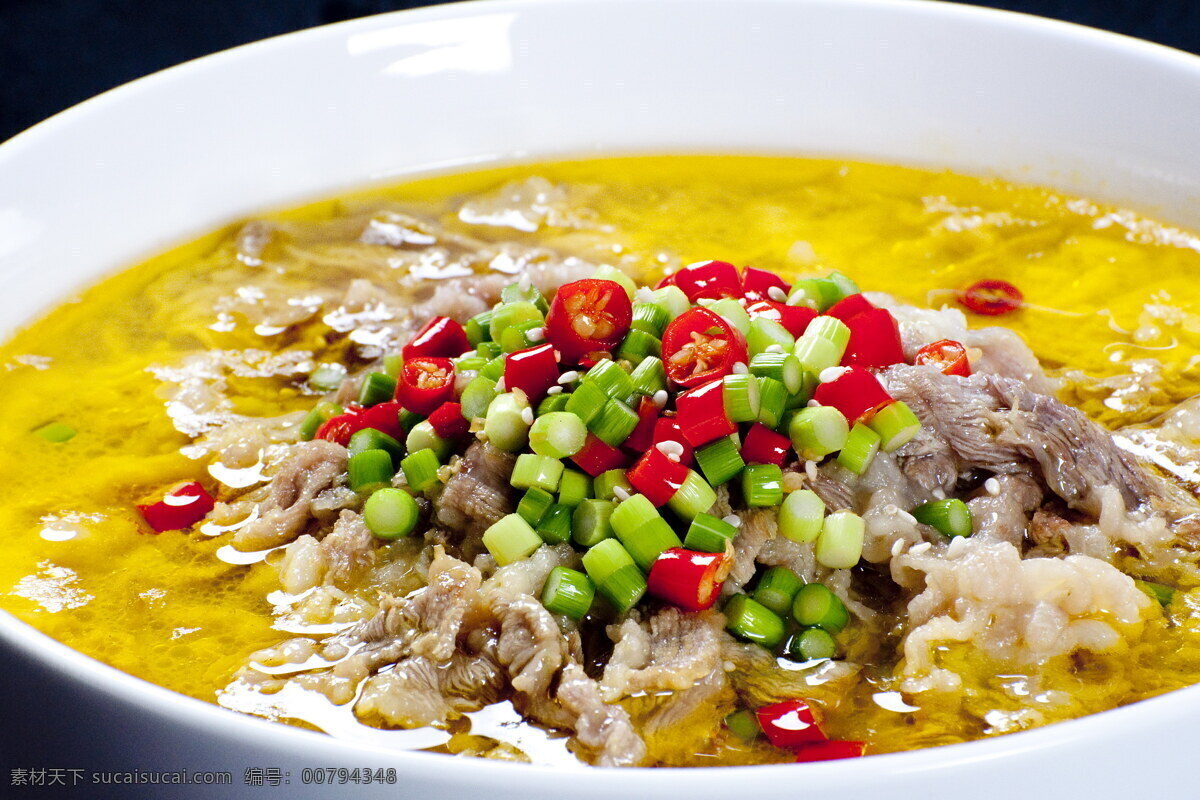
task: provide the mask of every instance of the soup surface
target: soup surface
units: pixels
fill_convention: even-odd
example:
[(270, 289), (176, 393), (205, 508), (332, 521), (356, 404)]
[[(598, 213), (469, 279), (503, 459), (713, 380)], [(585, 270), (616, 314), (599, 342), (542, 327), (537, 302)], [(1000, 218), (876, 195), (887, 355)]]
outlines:
[[(416, 541), (387, 545), (392, 574), (374, 573), (317, 599), (281, 589), (281, 550), (265, 557), (230, 546), (244, 504), (273, 474), (272, 454), (295, 442), (297, 423), (324, 393), (310, 378), (317, 363), (337, 363), (357, 375), (403, 344), (389, 306), (370, 291), (430, 304), (434, 285), (471, 278), (469, 246), (490, 247), (492, 269), (509, 269), (509, 279), (547, 258), (614, 265), (648, 283), (693, 261), (715, 259), (767, 268), (788, 279), (838, 270), (905, 307), (953, 308), (960, 289), (982, 279), (1003, 279), (1021, 288), (1026, 304), (1000, 319), (966, 315), (971, 328), (998, 323), (1020, 334), (1053, 381), (1053, 393), (1100, 423), (1188, 508), (1200, 480), (1193, 454), (1200, 427), (1187, 400), (1200, 390), (1199, 239), (1131, 213), (1035, 188), (894, 167), (789, 159), (697, 156), (636, 158), (539, 164), (427, 179), (323, 202), (229, 227), (99, 283), (13, 337), (0, 352), (0, 446), (11, 455), (0, 463), (7, 500), (1, 507), (0, 607), (64, 643), (117, 668), (196, 698), (343, 736), (453, 752), (556, 763), (593, 758), (559, 733), (523, 724), (505, 692), (481, 710), (466, 709), (435, 730), (396, 731), (389, 720), (350, 711), (354, 693), (287, 679), (296, 671), (249, 668), (289, 662), (277, 647), (295, 637), (317, 641), (375, 613), (382, 589), (401, 593), (421, 587), (430, 554)], [(903, 604), (934, 579), (932, 567), (913, 586), (874, 594), (839, 638), (839, 657), (823, 665), (767, 665), (760, 685), (725, 687), (679, 724), (645, 733), (648, 765), (736, 764), (791, 760), (792, 753), (732, 735), (721, 724), (728, 712), (771, 699), (772, 668), (801, 682), (806, 697), (823, 709), (830, 738), (865, 741), (873, 753), (972, 740), (1102, 711), (1200, 680), (1200, 595), (1186, 513), (1163, 522), (1106, 508), (1108, 520), (1066, 509), (1040, 528), (1035, 516), (1017, 550), (1059, 560), (1082, 555), (1175, 590), (1172, 599), (1114, 623), (1099, 600), (1075, 618), (1110, 623), (1115, 636), (1092, 646), (1080, 627), (1078, 644), (1031, 657), (1018, 636), (980, 648), (949, 635), (930, 638), (930, 668), (917, 672)], [(223, 501), (203, 527), (153, 534), (137, 508), (183, 480), (200, 480)], [(860, 600), (888, 569), (886, 552), (844, 580)], [(639, 726), (657, 711), (655, 695), (633, 693), (619, 700)], [(51, 441), (39, 432), (56, 421), (76, 431), (68, 441)], [(1053, 542), (1037, 538), (1060, 523), (1071, 529)], [(234, 441), (254, 428), (253, 447)]]

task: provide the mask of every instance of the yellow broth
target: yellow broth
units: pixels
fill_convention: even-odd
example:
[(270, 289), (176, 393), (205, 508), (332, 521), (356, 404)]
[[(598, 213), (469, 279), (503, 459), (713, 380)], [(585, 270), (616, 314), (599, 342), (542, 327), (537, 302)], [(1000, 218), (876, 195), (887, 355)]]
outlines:
[[(1047, 191), (988, 180), (883, 166), (792, 159), (700, 156), (614, 159), (528, 165), (436, 178), (365, 192), (266, 217), (317, 224), (308, 248), (277, 260), (283, 281), (300, 291), (328, 278), (308, 258), (337, 259), (334, 222), (344, 212), (389, 201), (442, 217), (463, 197), (535, 174), (572, 187), (614, 255), (635, 259), (651, 275), (666, 265), (711, 258), (765, 267), (789, 275), (841, 269), (867, 289), (885, 291), (918, 305), (953, 304), (953, 291), (981, 278), (1003, 278), (1021, 287), (1029, 306), (1000, 321), (1023, 335), (1050, 371), (1071, 378), (1063, 396), (1111, 427), (1146, 421), (1198, 391), (1200, 376), (1193, 363), (1200, 332), (1194, 277), (1200, 269), (1200, 245), (1192, 236), (1125, 213)], [(105, 280), (16, 335), (0, 352), (0, 478), (8, 499), (0, 508), (4, 555), (0, 562), (0, 606), (55, 638), (118, 669), (210, 702), (253, 651), (281, 640), (266, 594), (278, 587), (274, 566), (230, 566), (213, 557), (222, 539), (183, 533), (150, 534), (133, 505), (181, 479), (206, 478), (205, 464), (179, 453), (189, 440), (172, 427), (151, 368), (208, 348), (309, 351), (318, 360), (338, 359), (344, 347), (318, 320), (283, 338), (216, 324), (215, 299), (260, 279), (256, 268), (236, 259), (232, 227)], [(925, 694), (911, 707), (894, 702), (888, 663), (873, 664), (849, 694), (813, 689), (830, 711), (830, 736), (868, 740), (877, 752), (956, 742), (1105, 709), (1186, 685), (1200, 678), (1200, 591), (1178, 595), (1166, 618), (1150, 623), (1141, 639), (1119, 653), (1062, 659), (1027, 677), (984, 663), (968, 648), (947, 649), (944, 662), (965, 675), (966, 700)], [(703, 745), (732, 698), (713, 706), (713, 716), (677, 726), (675, 739), (649, 742), (654, 759), (669, 764), (753, 763), (783, 758), (772, 749), (725, 740)], [(234, 386), (239, 413), (268, 416), (311, 406), (298, 381), (248, 378)], [(1007, 715), (1021, 692), (1067, 691), (1073, 699), (1034, 718)], [(881, 632), (859, 630), (843, 639), (849, 655), (872, 660)], [(63, 444), (49, 443), (31, 431), (55, 419), (79, 429), (78, 435)], [(449, 749), (479, 753), (488, 748), (461, 731)], [(494, 236), (540, 242), (544, 234), (495, 230)], [(1132, 403), (1128, 386), (1145, 389)]]

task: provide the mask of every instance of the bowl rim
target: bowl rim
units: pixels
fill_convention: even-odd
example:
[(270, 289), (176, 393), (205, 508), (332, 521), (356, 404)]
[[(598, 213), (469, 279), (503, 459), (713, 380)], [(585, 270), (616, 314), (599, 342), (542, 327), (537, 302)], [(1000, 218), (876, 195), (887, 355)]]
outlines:
[[(211, 733), (247, 739), (259, 736), (281, 747), (320, 748), (333, 756), (362, 758), (365, 753), (398, 766), (421, 768), (446, 763), (440, 754), (396, 749), (372, 743), (351, 741), (239, 713), (148, 682), (71, 648), (0, 608), (0, 639), (61, 679), (88, 686), (117, 701)], [(386, 24), (465, 19), (482, 14), (529, 13), (558, 5), (554, 0), (466, 0), (454, 3), (390, 12), (281, 34), (180, 63), (110, 89), (55, 114), (0, 143), (0, 163), (17, 157), (46, 134), (84, 122), (92, 113), (102, 113), (113, 101), (134, 97), (180, 75), (224, 68), (263, 53), (298, 48)], [(1195, 716), (1190, 709), (1200, 711), (1200, 684), (1107, 711), (988, 739), (872, 756), (866, 763), (883, 776), (1003, 759), (1068, 746), (1086, 726), (1094, 735), (1118, 735), (1171, 708), (1170, 717)], [(759, 5), (841, 8), (851, 5), (865, 12), (881, 9), (924, 17), (942, 17), (980, 22), (1110, 48), (1200, 77), (1200, 57), (1172, 47), (1078, 24), (1024, 13), (937, 0), (753, 0)], [(646, 788), (664, 788), (680, 773), (700, 772), (721, 781), (747, 775), (745, 767), (716, 766), (609, 770), (593, 770), (588, 780), (613, 788), (626, 788), (632, 774)], [(562, 777), (564, 767), (468, 759), (456, 761), (456, 782), (486, 787), (499, 777), (511, 777), (515, 771), (550, 779)], [(805, 777), (838, 776), (852, 767), (844, 763), (810, 763)], [(736, 0), (638, 0), (671, 7), (727, 6)], [(794, 776), (789, 764), (755, 766), (755, 775)], [(600, 7), (633, 6), (634, 0), (575, 0), (575, 5)], [(470, 161), (473, 170), (510, 162), (501, 157), (492, 162)], [(439, 173), (457, 165), (437, 164)], [(853, 769), (862, 770), (863, 762), (854, 761)], [(420, 167), (407, 174), (422, 174)]]

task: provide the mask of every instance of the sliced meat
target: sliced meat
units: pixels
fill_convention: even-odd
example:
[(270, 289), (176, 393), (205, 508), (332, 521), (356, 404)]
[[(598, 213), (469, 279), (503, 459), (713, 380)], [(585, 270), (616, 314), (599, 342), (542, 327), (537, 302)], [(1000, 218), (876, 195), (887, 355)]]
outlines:
[(966, 502), (972, 514), (973, 533), (976, 537), (1008, 542), (1018, 547), (1024, 538), (1031, 513), (1040, 506), (1043, 500), (1043, 488), (1030, 474), (1015, 473), (993, 477), (995, 494), (986, 491)]
[(325, 557), (326, 573), (325, 580), (342, 588), (348, 588), (375, 563), (375, 555), (378, 542), (358, 513), (346, 510), (342, 511), (331, 532), (319, 543)]
[(489, 592), (488, 604), (492, 612), (499, 621), (500, 633), (497, 650), (498, 661), (508, 670), (511, 684), (516, 691), (528, 695), (546, 695), (555, 676), (568, 660), (566, 641), (552, 615), (532, 596), (501, 591)]
[(260, 516), (235, 532), (232, 542), (237, 549), (248, 551), (261, 550), (281, 545), (303, 534), (313, 520), (312, 503), (320, 493), (343, 482), (348, 456), (346, 448), (321, 439), (295, 445), (287, 459), (282, 462), (272, 479), (268, 496), (260, 506)]
[(469, 447), (459, 462), (457, 471), (447, 482), (435, 503), (435, 520), (460, 538), (454, 543), (464, 559), (471, 560), (484, 550), (481, 539), (487, 528), (515, 509), (514, 491), (509, 483), (515, 458), (489, 444), (477, 442)]
[(619, 625), (609, 626), (615, 644), (613, 656), (606, 667), (601, 684), (604, 699), (611, 701), (642, 692), (653, 694), (666, 691), (681, 691), (689, 689), (712, 673), (721, 665), (720, 638), (724, 623), (723, 617), (715, 611), (685, 614), (674, 608), (664, 608), (642, 626), (630, 619)]
[(573, 727), (579, 742), (597, 754), (596, 763), (600, 766), (638, 766), (646, 757), (646, 747), (633, 725), (627, 712), (619, 706), (604, 702), (599, 685), (589, 677), (578, 663), (571, 662), (562, 672), (555, 698), (563, 709), (574, 718)]
[(775, 509), (756, 509), (738, 513), (741, 522), (738, 533), (733, 541), (734, 556), (732, 568), (722, 587), (722, 595), (729, 595), (737, 592), (751, 580), (755, 573), (758, 556), (767, 542), (777, 535), (777, 519)]
[(412, 728), (435, 724), (442, 725), (459, 715), (498, 701), (502, 696), (506, 685), (504, 672), (492, 659), (455, 653), (447, 663), (440, 663), (424, 657), (408, 658), (369, 677), (366, 681), (354, 710), (358, 719), (377, 727)]

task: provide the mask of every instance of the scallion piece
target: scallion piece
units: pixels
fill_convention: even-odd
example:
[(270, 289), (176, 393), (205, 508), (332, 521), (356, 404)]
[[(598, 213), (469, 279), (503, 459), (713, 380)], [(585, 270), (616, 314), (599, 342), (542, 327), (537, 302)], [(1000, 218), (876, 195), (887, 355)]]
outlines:
[(536, 526), (536, 530), (545, 542), (549, 544), (561, 544), (571, 539), (573, 508), (557, 503), (549, 507)]
[(608, 264), (602, 264), (596, 268), (592, 276), (594, 279), (614, 281), (624, 288), (631, 300), (638, 289), (636, 282), (622, 271)]
[(751, 464), (746, 467), (742, 474), (742, 487), (744, 503), (749, 507), (772, 507), (780, 504), (783, 498), (782, 477), (782, 470), (777, 464)]
[(622, 469), (615, 469), (606, 471), (595, 477), (592, 484), (595, 498), (605, 500), (616, 500), (616, 489), (620, 488), (626, 496), (634, 494), (635, 491), (627, 478), (626, 471)]
[(368, 407), (392, 400), (395, 394), (397, 382), (395, 378), (378, 372), (372, 372), (363, 377), (357, 402), (364, 407)]
[(433, 450), (437, 456), (439, 460), (446, 460), (453, 448), (453, 441), (441, 438), (428, 420), (423, 420), (412, 427), (406, 438), (405, 446), (409, 453), (425, 449)]
[(526, 301), (501, 304), (495, 310), (489, 325), (491, 341), (499, 343), (504, 331), (511, 326), (521, 322), (538, 321), (543, 320), (543, 314), (534, 303)]
[(745, 468), (745, 462), (740, 453), (740, 445), (735, 434), (723, 437), (695, 451), (695, 461), (710, 485), (718, 486), (736, 477)]
[(403, 355), (395, 353), (384, 355), (381, 371), (386, 375), (393, 378), (397, 378), (403, 366)]
[(588, 575), (596, 585), (599, 591), (614, 607), (622, 615), (637, 603), (645, 593), (647, 586), (644, 575), (620, 542), (615, 539), (606, 539), (588, 550), (582, 557), (583, 565)]
[(502, 349), (498, 343), (489, 340), (478, 343), (476, 346), (476, 353), (480, 356), (491, 361), (502, 355)]
[(564, 410), (575, 415), (582, 421), (587, 424), (600, 415), (609, 399), (603, 390), (593, 382), (583, 380), (569, 396)]
[(501, 294), (501, 304), (506, 304), (522, 302), (529, 302), (536, 306), (543, 315), (547, 314), (549, 310), (549, 305), (542, 293), (531, 283), (522, 287), (521, 282), (515, 282), (503, 288)]
[(791, 612), (795, 596), (805, 584), (803, 580), (787, 567), (777, 567), (767, 569), (760, 578), (752, 596), (755, 600), (785, 619)]
[(757, 739), (761, 734), (761, 727), (758, 722), (755, 712), (747, 709), (743, 709), (725, 716), (724, 723), (728, 730), (740, 739), (747, 742)]
[(837, 511), (826, 517), (815, 545), (815, 558), (819, 564), (830, 569), (848, 569), (855, 566), (861, 557), (865, 533), (865, 524), (862, 518), (850, 511)]
[(542, 539), (532, 527), (518, 514), (513, 513), (505, 516), (488, 528), (482, 536), (482, 542), (499, 566), (503, 566), (527, 558), (543, 544)]
[(539, 404), (534, 416), (539, 417), (558, 412), (564, 412), (569, 399), (569, 395), (562, 393), (547, 395)]
[(735, 373), (723, 376), (722, 397), (726, 414), (730, 421), (737, 423), (757, 421), (760, 405), (759, 392), (757, 379), (754, 375), (746, 373)]
[(666, 309), (654, 303), (636, 302), (632, 306), (632, 315), (631, 328), (644, 331), (654, 337), (660, 339), (671, 318)]
[(651, 397), (661, 390), (667, 389), (667, 383), (664, 365), (660, 357), (646, 357), (635, 367), (630, 376), (634, 389), (637, 394)]
[(831, 453), (841, 449), (845, 445), (849, 432), (849, 426), (846, 419), (837, 409), (830, 406), (804, 407), (794, 415), (788, 427), (788, 434), (798, 454), (804, 460), (819, 460)]
[(751, 321), (747, 312), (736, 299), (728, 298), (722, 298), (708, 304), (709, 309), (723, 318), (734, 328), (738, 330), (744, 337), (750, 333)]
[[(303, 419), (298, 430), (298, 438), (302, 441), (310, 441), (323, 424), (331, 418), (344, 412), (342, 407), (332, 402), (323, 401), (316, 404), (312, 410)], [(75, 434), (74, 429), (70, 429), (62, 423), (50, 423), (34, 431), (50, 441), (60, 442), (72, 438)], [(58, 439), (48, 438), (42, 431), (52, 426), (61, 426), (70, 430), (70, 434), (66, 438)]]
[(716, 501), (716, 493), (700, 474), (694, 470), (690, 470), (684, 482), (668, 502), (668, 507), (681, 518), (689, 522), (700, 513), (708, 511)]
[(805, 278), (795, 281), (787, 300), (787, 305), (803, 305), (822, 313), (835, 303), (842, 297), (838, 284), (826, 278)]
[(631, 329), (616, 351), (617, 357), (625, 360), (636, 366), (649, 357), (661, 357), (661, 341), (656, 337), (645, 331), (637, 329)]
[(484, 427), (484, 432), (489, 442), (500, 450), (514, 452), (524, 448), (528, 442), (528, 433), (533, 421), (526, 421), (527, 412), (532, 417), (532, 411), (524, 393), (507, 392), (494, 398), (487, 409)]
[(946, 537), (961, 537), (970, 536), (972, 532), (972, 516), (969, 508), (962, 500), (954, 498), (930, 501), (914, 509), (910, 512), (919, 522), (930, 526)]
[(575, 509), (572, 518), (572, 538), (575, 543), (584, 547), (592, 547), (612, 536), (610, 518), (616, 506), (614, 502), (607, 500), (590, 499), (582, 501)]
[(464, 327), (469, 344), (473, 347), (477, 347), (482, 342), (491, 341), (490, 326), (494, 311), (490, 309), (476, 315), (469, 320)]
[(375, 490), (366, 501), (363, 507), (363, 521), (374, 536), (381, 539), (390, 540), (401, 538), (410, 534), (417, 524), (419, 513), (417, 504), (413, 497), (401, 489), (386, 487)]
[(587, 427), (577, 415), (566, 411), (555, 411), (537, 417), (529, 432), (529, 445), (536, 454), (562, 460), (576, 454), (584, 445), (587, 435)]
[(526, 492), (518, 503), (516, 512), (532, 526), (537, 526), (554, 502), (554, 496), (540, 487), (533, 487)]
[(671, 527), (644, 495), (637, 494), (619, 503), (611, 515), (610, 522), (614, 533), (634, 560), (643, 571), (647, 571), (662, 552), (668, 549), (682, 547), (682, 543)]
[(406, 435), (411, 431), (413, 427), (423, 420), (423, 417), (418, 413), (402, 408), (397, 415), (400, 426)]
[(504, 329), (499, 340), (502, 352), (511, 353), (534, 346), (542, 341), (542, 339), (533, 339), (531, 332), (544, 329), (544, 322), (540, 320), (526, 320), (509, 325)]
[(678, 287), (674, 285), (655, 290), (651, 294), (651, 302), (663, 307), (671, 320), (689, 311), (692, 305), (686, 294)]
[(848, 344), (850, 335), (850, 329), (846, 324), (836, 317), (822, 315), (813, 320), (805, 330), (804, 335), (821, 337), (831, 341), (843, 354)]
[(779, 510), (778, 523), (779, 532), (787, 538), (797, 542), (812, 542), (820, 535), (824, 519), (825, 505), (818, 495), (806, 488), (790, 493), (785, 497)]
[(700, 513), (695, 516), (691, 523), (684, 541), (684, 548), (701, 552), (722, 553), (726, 552), (728, 542), (732, 541), (738, 532), (738, 528), (723, 520), (706, 513)]
[(796, 661), (803, 662), (833, 658), (837, 652), (837, 642), (830, 633), (820, 627), (813, 627), (805, 630), (791, 637), (785, 647), (787, 654)]
[(312, 388), (322, 392), (329, 392), (338, 388), (347, 375), (347, 370), (343, 365), (335, 363), (323, 363), (317, 365), (309, 375), (308, 383)]
[(796, 341), (793, 353), (799, 361), (802, 370), (815, 377), (819, 375), (825, 369), (838, 365), (843, 355), (843, 350), (837, 347), (835, 343), (823, 337), (811, 336), (806, 333)]
[(479, 374), (469, 382), (462, 392), (460, 399), (461, 409), (463, 417), (469, 420), (484, 418), (490, 404), (500, 393), (497, 389), (497, 384), (495, 380)]
[(598, 439), (613, 447), (617, 447), (624, 443), (637, 425), (639, 418), (637, 412), (624, 402), (616, 399), (609, 399), (601, 411), (587, 426)]
[(565, 615), (573, 619), (578, 620), (585, 616), (594, 600), (595, 588), (592, 582), (585, 574), (573, 569), (557, 566), (551, 570), (544, 584), (541, 596), (542, 605), (552, 613)]
[(589, 381), (593, 383), (610, 398), (621, 400), (627, 399), (633, 392), (633, 383), (629, 374), (614, 361), (606, 358), (592, 367), (585, 375), (585, 383)]
[(860, 289), (856, 282), (840, 271), (835, 270), (826, 275), (826, 280), (831, 282), (836, 286), (840, 296), (836, 299), (840, 300), (851, 295), (860, 293)]
[(417, 492), (423, 492), (437, 485), (439, 481), (437, 474), (440, 464), (438, 457), (431, 448), (412, 452), (401, 461), (401, 469), (410, 488)]
[(497, 383), (503, 377), (506, 363), (506, 358), (502, 355), (496, 355), (490, 359), (484, 367), (479, 370), (479, 376), (486, 377)]
[(856, 423), (851, 429), (846, 440), (837, 457), (837, 463), (857, 475), (862, 475), (869, 466), (879, 449), (881, 440), (879, 434), (863, 423)]
[(746, 336), (748, 349), (752, 359), (766, 352), (769, 347), (776, 346), (782, 348), (784, 352), (790, 354), (795, 344), (795, 338), (782, 324), (774, 320), (759, 316), (751, 320), (748, 332)]
[(1174, 597), (1176, 590), (1169, 586), (1162, 584), (1138, 579), (1134, 579), (1134, 583), (1139, 589), (1158, 602), (1163, 607), (1169, 606)]
[(592, 497), (592, 479), (586, 474), (577, 470), (565, 468), (560, 479), (558, 494), (558, 503), (573, 509), (586, 499)]
[(749, 366), (750, 373), (760, 378), (771, 378), (782, 383), (789, 394), (794, 394), (802, 388), (803, 371), (798, 358), (792, 354), (789, 347), (788, 352), (781, 353), (771, 352), (764, 352), (754, 356), (751, 360)]
[(789, 395), (785, 408), (790, 409), (805, 407), (812, 398), (819, 381), (816, 374), (811, 373), (802, 368), (801, 387), (797, 392)]
[(726, 629), (738, 638), (758, 644), (768, 649), (773, 649), (781, 643), (786, 633), (786, 628), (783, 618), (765, 606), (745, 594), (736, 594), (725, 605), (723, 611), (726, 618)]
[(460, 376), (471, 371), (477, 373), (489, 363), (490, 359), (477, 355), (471, 355), (453, 359), (456, 375)]
[(839, 632), (845, 628), (850, 618), (848, 610), (839, 597), (825, 585), (820, 583), (808, 583), (798, 590), (792, 604), (791, 611), (793, 619), (799, 624), (806, 627), (819, 627), (833, 633)]
[(356, 432), (350, 437), (347, 447), (348, 453), (352, 456), (364, 451), (374, 449), (385, 450), (391, 457), (395, 465), (405, 455), (405, 448), (401, 443), (392, 437), (378, 430), (371, 428), (366, 428)]
[(760, 405), (758, 421), (768, 427), (773, 429), (778, 428), (782, 420), (788, 398), (788, 393), (783, 383), (772, 378), (760, 377), (758, 381), (760, 393)]
[(904, 401), (894, 401), (880, 410), (867, 423), (881, 438), (880, 448), (885, 452), (892, 452), (910, 441), (920, 429), (921, 423)]
[(370, 492), (389, 485), (395, 473), (393, 467), (392, 456), (384, 450), (366, 450), (350, 457), (348, 461), (348, 484), (351, 490), (358, 492)]
[(536, 487), (549, 492), (557, 491), (560, 478), (564, 470), (564, 466), (562, 462), (552, 457), (530, 453), (522, 453), (517, 458), (510, 480), (510, 484), (517, 488), (527, 489)]

